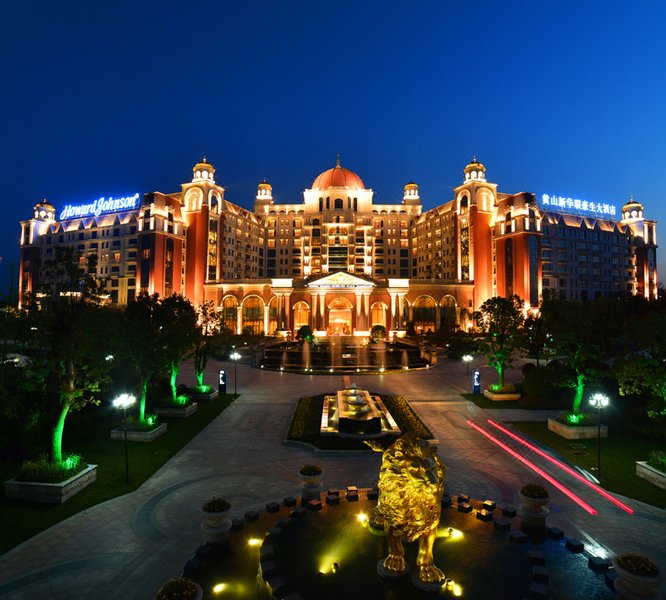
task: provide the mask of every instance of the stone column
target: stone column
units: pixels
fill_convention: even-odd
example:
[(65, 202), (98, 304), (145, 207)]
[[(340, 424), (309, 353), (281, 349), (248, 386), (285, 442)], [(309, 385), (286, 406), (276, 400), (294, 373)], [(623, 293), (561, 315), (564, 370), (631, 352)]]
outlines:
[(325, 314), (326, 296), (325, 292), (319, 292), (319, 321), (320, 329), (327, 330), (327, 324), (325, 321)]
[(292, 330), (292, 320), (290, 312), (290, 292), (285, 295), (285, 322), (286, 324), (285, 329)]
[(363, 300), (365, 316), (365, 329), (369, 331), (371, 324), (370, 319), (369, 304), (370, 294), (371, 293), (367, 292), (363, 294)]
[(441, 328), (441, 307), (438, 305), (436, 305), (436, 315), (435, 332), (439, 332)]
[(317, 296), (316, 294), (311, 292), (310, 295), (311, 299), (310, 320), (310, 326), (314, 331), (318, 330)]
[(237, 333), (238, 335), (242, 334), (242, 305), (238, 305), (237, 310)]
[(396, 293), (390, 293), (391, 303), (390, 310), (390, 314), (389, 329), (393, 329), (395, 330), (399, 328), (398, 320), (396, 310)]
[(268, 335), (269, 333), (269, 313), (270, 309), (268, 305), (264, 305), (264, 335)]
[(363, 326), (361, 317), (362, 301), (362, 296), (360, 292), (355, 292), (356, 304), (356, 317), (354, 326), (354, 330), (360, 330)]

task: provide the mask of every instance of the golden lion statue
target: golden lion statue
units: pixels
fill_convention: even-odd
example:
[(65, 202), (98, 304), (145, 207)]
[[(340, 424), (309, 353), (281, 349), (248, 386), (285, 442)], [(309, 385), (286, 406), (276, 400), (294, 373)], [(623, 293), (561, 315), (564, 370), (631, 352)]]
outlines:
[(436, 448), (419, 439), (412, 433), (406, 433), (385, 451), (377, 442), (365, 442), (374, 450), (383, 453), (379, 479), (379, 495), (378, 504), (373, 511), (373, 520), (378, 525), (383, 525), (388, 540), (389, 552), (382, 564), (388, 575), (398, 576), (406, 572), (403, 540), (419, 542), (416, 579), (427, 584), (435, 584), (445, 579), (444, 573), (434, 565), (433, 548), (441, 511), (441, 500), (444, 488), (445, 468), (437, 454)]

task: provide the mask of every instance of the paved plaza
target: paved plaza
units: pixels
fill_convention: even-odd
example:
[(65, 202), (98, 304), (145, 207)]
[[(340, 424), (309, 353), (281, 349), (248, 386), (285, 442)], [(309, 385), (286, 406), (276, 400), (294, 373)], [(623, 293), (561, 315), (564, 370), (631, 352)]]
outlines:
[[(317, 461), (325, 470), (324, 487), (375, 486), (381, 455), (314, 455), (307, 449), (282, 444), (298, 397), (338, 389), (352, 382), (375, 392), (405, 396), (439, 441), (439, 452), (447, 466), (447, 489), (452, 495), (464, 491), (475, 498), (515, 504), (519, 486), (538, 477), (466, 424), (468, 419), (481, 423), (490, 416), (511, 421), (523, 411), (482, 410), (461, 396), (467, 375), (461, 363), (444, 359), (434, 369), (377, 376), (323, 376), (284, 374), (238, 365), (238, 390), (241, 396), (137, 491), (90, 508), (40, 534), (0, 557), (0, 599), (150, 599), (163, 581), (177, 574), (202, 541), (199, 507), (211, 495), (223, 496), (231, 502), (233, 515), (241, 516), (248, 509), (262, 509), (267, 502), (298, 494), (300, 480), (296, 471), (303, 463)], [(608, 556), (623, 551), (646, 552), (663, 559), (666, 522), (664, 511), (633, 500), (624, 499), (636, 512), (630, 516), (571, 477), (525, 449), (525, 455), (560, 480), (599, 512), (591, 517), (551, 485), (550, 523), (581, 539), (592, 553)], [(228, 364), (211, 361), (209, 373)], [(495, 381), (489, 369), (483, 368), (484, 381)], [(192, 379), (192, 374), (184, 367), (182, 380)], [(544, 411), (530, 411), (530, 416), (546, 417)]]

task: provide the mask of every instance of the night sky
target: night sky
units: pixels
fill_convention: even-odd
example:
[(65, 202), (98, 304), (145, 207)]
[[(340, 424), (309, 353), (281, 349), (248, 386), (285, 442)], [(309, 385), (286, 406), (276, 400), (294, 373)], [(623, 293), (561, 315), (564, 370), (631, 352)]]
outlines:
[[(400, 202), (404, 183), (411, 179), (418, 183), (425, 210), (449, 200), (466, 164), (474, 155), (486, 165), (488, 180), (499, 184), (499, 191), (548, 193), (621, 206), (631, 195), (644, 204), (646, 216), (666, 225), (666, 67), (666, 7), (660, 2), (469, 2), (221, 1), (210, 2), (128, 1), (99, 2), (23, 0), (0, 2), (0, 160), (3, 215), (0, 239), (0, 296), (10, 290), (9, 272), (18, 262), (19, 221), (30, 217), (33, 205), (45, 197), (56, 206), (151, 191), (173, 192), (192, 177), (191, 167), (204, 155), (215, 165), (228, 199), (251, 210), (257, 185), (264, 177), (272, 184), (276, 202), (298, 202), (319, 172), (332, 167), (339, 152), (342, 164), (358, 173), (380, 202)], [(658, 265), (666, 270), (666, 254), (661, 246)]]

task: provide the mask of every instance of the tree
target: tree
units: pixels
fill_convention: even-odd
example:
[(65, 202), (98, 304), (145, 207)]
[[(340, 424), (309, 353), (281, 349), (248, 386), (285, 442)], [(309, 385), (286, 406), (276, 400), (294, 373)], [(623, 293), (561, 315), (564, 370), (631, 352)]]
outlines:
[(540, 316), (529, 315), (525, 320), (523, 327), (523, 340), (522, 344), (529, 356), (534, 356), (536, 359), (536, 366), (540, 366), (540, 358), (545, 348), (548, 339), (547, 332), (543, 318)]
[(549, 342), (563, 366), (563, 383), (575, 389), (575, 394), (569, 419), (575, 422), (579, 417), (586, 387), (590, 382), (602, 380), (608, 370), (608, 361), (613, 353), (614, 343), (618, 336), (619, 330), (617, 325), (620, 321), (619, 311), (620, 305), (618, 301), (606, 298), (584, 304), (573, 301), (566, 301), (553, 298), (543, 301), (541, 313), (550, 336)]
[(307, 325), (302, 325), (299, 329), (296, 334), (296, 339), (301, 342), (309, 341), (312, 339), (313, 333), (312, 328)]
[(127, 305), (124, 311), (124, 347), (120, 354), (130, 367), (137, 379), (139, 388), (138, 417), (140, 422), (146, 422), (146, 404), (148, 385), (155, 374), (161, 369), (163, 365), (160, 355), (160, 321), (158, 316), (159, 306), (159, 298), (157, 294), (150, 295), (143, 293)]
[(648, 405), (648, 417), (655, 418), (666, 415), (666, 313), (662, 310), (653, 311), (630, 320), (627, 329), (633, 342), (631, 351), (623, 353), (615, 363), (614, 372), (617, 378), (621, 395), (638, 394), (645, 392), (649, 393), (652, 397)]
[(196, 309), (197, 322), (198, 328), (194, 341), (193, 352), (192, 351), (194, 368), (198, 388), (203, 390), (205, 369), (208, 361), (208, 356), (211, 342), (215, 335), (219, 333), (221, 324), (221, 314), (215, 310), (214, 302), (206, 301)]
[(371, 337), (375, 343), (382, 339), (386, 338), (387, 331), (385, 327), (381, 324), (377, 324), (372, 327), (371, 332)]
[(513, 352), (518, 348), (520, 340), (519, 335), (523, 322), (523, 301), (516, 294), (510, 298), (497, 296), (487, 299), (480, 308), (477, 320), (478, 325), (486, 335), (478, 341), (478, 349), (486, 358), (491, 366), (496, 370), (498, 377), (498, 386), (502, 387), (504, 383), (504, 374), (506, 366), (510, 363)]
[(182, 296), (175, 294), (160, 301), (157, 312), (159, 351), (163, 364), (169, 376), (172, 398), (173, 403), (177, 402), (177, 390), (176, 385), (177, 377), (180, 371), (180, 365), (191, 351), (198, 333), (197, 322), (197, 314), (193, 305)]
[(31, 325), (30, 330), (34, 335), (33, 346), (39, 350), (43, 358), (33, 360), (35, 368), (43, 375), (45, 397), (50, 409), (51, 439), (50, 457), (53, 464), (62, 465), (62, 441), (65, 424), (68, 414), (89, 404), (100, 404), (94, 395), (108, 379), (110, 366), (106, 358), (113, 346), (114, 335), (118, 330), (115, 309), (102, 307), (101, 287), (94, 277), (96, 257), (92, 256), (82, 260), (68, 247), (57, 253), (52, 265), (58, 275), (60, 285), (53, 290), (53, 295), (44, 299), (40, 310), (34, 309), (30, 312)]

